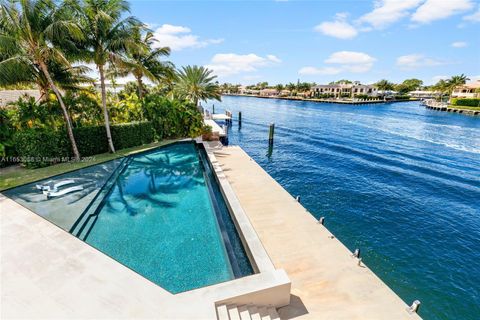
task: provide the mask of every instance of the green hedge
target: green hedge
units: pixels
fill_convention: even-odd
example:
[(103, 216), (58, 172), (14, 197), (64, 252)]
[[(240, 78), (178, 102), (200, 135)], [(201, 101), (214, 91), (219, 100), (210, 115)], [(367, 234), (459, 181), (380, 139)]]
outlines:
[[(30, 129), (17, 132), (14, 137), (15, 147), (21, 162), (28, 168), (34, 168), (47, 166), (57, 162), (61, 162), (72, 156), (71, 146), (65, 130), (54, 131), (43, 129)], [(140, 145), (150, 143), (154, 141), (154, 130), (151, 122), (137, 122), (113, 125), (111, 127), (112, 138), (116, 149), (121, 149)], [(74, 136), (81, 156), (91, 156), (97, 154), (108, 152), (108, 147), (105, 128), (102, 126), (94, 126), (92, 127), (86, 127), (74, 128)]]
[(396, 95), (395, 98), (395, 100), (410, 100), (410, 96), (406, 95)]
[(111, 127), (111, 132), (114, 145), (116, 149), (122, 149), (149, 143), (153, 142), (155, 134), (153, 126), (151, 122), (137, 122), (135, 123), (128, 123), (115, 125)]
[(19, 159), (19, 161), (29, 168), (44, 167), (60, 161), (62, 157), (69, 157), (68, 150), (69, 144), (64, 136), (60, 135), (58, 131), (48, 131), (44, 129), (26, 129), (16, 133), (13, 138), (14, 143)]
[(480, 107), (480, 98), (454, 98), (451, 100), (451, 104), (455, 106), (465, 106), (476, 107)]

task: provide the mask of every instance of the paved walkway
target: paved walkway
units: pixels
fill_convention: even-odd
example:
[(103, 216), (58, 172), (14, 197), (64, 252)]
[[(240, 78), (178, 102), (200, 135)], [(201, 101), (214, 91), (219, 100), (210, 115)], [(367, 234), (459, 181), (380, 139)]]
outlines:
[(418, 315), (407, 312), (407, 305), (367, 267), (357, 265), (357, 260), (351, 256), (350, 251), (327, 230), (302, 206), (239, 147), (225, 147), (214, 150), (215, 155), (226, 176), (276, 268), (285, 270), (292, 283), (292, 297), (290, 305), (279, 310), (282, 319), (391, 319), (421, 319)]

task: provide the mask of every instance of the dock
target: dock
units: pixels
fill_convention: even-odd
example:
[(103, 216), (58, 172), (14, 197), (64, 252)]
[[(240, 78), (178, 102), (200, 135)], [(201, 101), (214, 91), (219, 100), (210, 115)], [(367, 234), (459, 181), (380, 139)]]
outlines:
[(204, 124), (211, 127), (212, 129), (212, 133), (214, 134), (218, 134), (220, 138), (221, 137), (225, 137), (227, 134), (226, 130), (216, 123), (214, 120), (210, 119), (204, 119)]
[[(228, 134), (228, 124), (231, 124), (232, 120), (232, 113), (227, 110), (224, 114), (218, 113), (217, 114), (208, 112), (208, 109), (203, 111), (204, 124), (212, 128), (212, 134), (221, 138), (227, 138)], [(224, 126), (220, 126), (216, 121), (222, 121), (226, 124)]]
[(210, 142), (210, 152), (213, 152), (217, 160), (216, 165), (220, 166), (238, 198), (239, 202), (257, 233), (275, 267), (285, 270), (292, 283), (290, 305), (277, 309), (281, 319), (421, 319), (419, 315), (409, 311), (406, 303), (398, 296), (364, 264), (358, 261), (346, 247), (320, 223), (297, 201), (238, 146), (224, 147), (217, 143)]

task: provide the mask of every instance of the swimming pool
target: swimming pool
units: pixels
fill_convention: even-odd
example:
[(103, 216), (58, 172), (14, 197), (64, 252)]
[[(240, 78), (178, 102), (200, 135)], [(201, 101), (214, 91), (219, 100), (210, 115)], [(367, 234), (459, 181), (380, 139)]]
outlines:
[[(253, 271), (238, 234), (202, 149), (192, 142), (184, 142), (170, 145), (125, 158), (120, 163), (116, 162), (116, 168), (81, 213), (73, 225), (61, 226), (82, 240), (172, 293), (178, 293), (250, 275)], [(20, 191), (16, 188), (7, 191), (7, 197)], [(64, 207), (63, 213), (68, 215), (68, 210)], [(76, 176), (82, 176), (82, 172), (76, 172)], [(48, 200), (43, 205), (48, 207)]]

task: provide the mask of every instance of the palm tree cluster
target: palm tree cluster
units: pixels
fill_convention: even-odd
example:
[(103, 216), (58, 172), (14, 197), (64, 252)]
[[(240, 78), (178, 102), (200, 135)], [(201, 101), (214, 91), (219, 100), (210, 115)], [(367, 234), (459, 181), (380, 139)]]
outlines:
[(467, 82), (466, 81), (470, 80), (468, 77), (463, 74), (459, 75), (453, 76), (451, 78), (444, 80), (446, 79), (440, 79), (436, 84), (431, 87), (432, 89), (440, 92), (441, 94), (441, 99), (446, 93), (448, 97), (450, 97), (455, 88), (459, 86), (463, 85)]
[(36, 85), (42, 94), (43, 99), (48, 99), (48, 93), (53, 92), (61, 108), (73, 153), (76, 160), (80, 157), (72, 130), (72, 123), (64, 97), (65, 92), (71, 90), (81, 90), (86, 84), (95, 82), (84, 74), (89, 70), (88, 66), (94, 65), (99, 76), (102, 111), (107, 134), (108, 144), (111, 152), (115, 151), (111, 137), (109, 113), (107, 103), (106, 78), (111, 77), (133, 75), (137, 84), (139, 99), (145, 94), (144, 77), (155, 84), (165, 84), (171, 88), (175, 87), (175, 95), (190, 100), (196, 104), (201, 100), (213, 98), (219, 99), (219, 88), (212, 82), (215, 78), (210, 71), (202, 67), (186, 67), (177, 72), (172, 63), (160, 59), (170, 54), (170, 48), (158, 46), (152, 32), (141, 22), (130, 14), (129, 3), (124, 0), (1, 0), (0, 5), (0, 86), (23, 85)]

